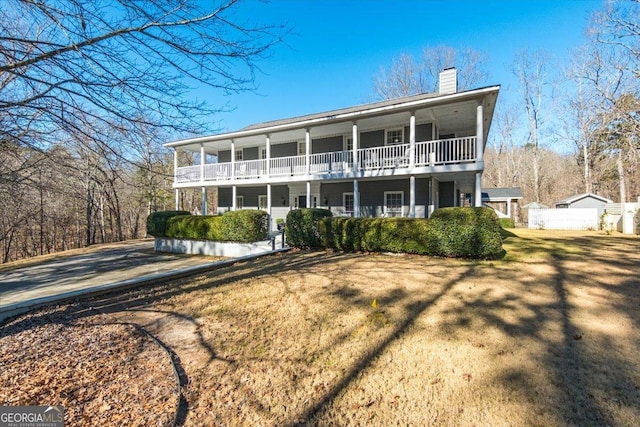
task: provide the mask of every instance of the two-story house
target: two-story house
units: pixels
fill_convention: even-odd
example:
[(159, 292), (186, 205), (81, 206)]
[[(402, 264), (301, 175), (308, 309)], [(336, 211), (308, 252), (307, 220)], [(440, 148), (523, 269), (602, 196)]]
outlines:
[[(337, 110), (251, 125), (238, 131), (171, 142), (164, 145), (175, 149), (174, 182), (177, 205), (179, 188), (202, 188), (204, 196), (207, 188), (216, 187), (218, 191), (218, 212), (237, 209), (265, 209), (272, 219), (285, 218), (288, 211), (300, 207), (320, 207), (330, 209), (335, 216), (375, 217), (386, 216), (427, 217), (438, 207), (459, 206), (470, 200), (473, 206), (481, 206), (481, 176), (484, 168), (483, 155), (499, 89), (493, 86), (458, 92), (456, 70), (450, 69), (441, 72), (439, 92), (406, 97), (350, 107)], [(196, 165), (178, 165), (178, 149), (199, 152), (200, 163)], [(203, 213), (206, 213), (206, 197), (203, 198)]]

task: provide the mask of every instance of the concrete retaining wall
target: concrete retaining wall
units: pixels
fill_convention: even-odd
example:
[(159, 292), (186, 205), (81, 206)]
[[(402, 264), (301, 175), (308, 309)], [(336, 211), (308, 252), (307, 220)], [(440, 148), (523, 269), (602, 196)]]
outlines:
[[(203, 241), (182, 239), (166, 238), (155, 238), (155, 243), (154, 248), (156, 252), (162, 252), (186, 254), (215, 256), (230, 257), (238, 257), (259, 254), (272, 251), (272, 244), (270, 240), (261, 242), (249, 243)], [(279, 246), (276, 241), (277, 247)]]

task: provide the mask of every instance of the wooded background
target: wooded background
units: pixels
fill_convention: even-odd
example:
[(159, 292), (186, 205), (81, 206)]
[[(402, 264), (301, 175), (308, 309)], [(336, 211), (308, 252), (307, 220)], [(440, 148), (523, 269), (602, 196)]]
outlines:
[[(192, 2), (144, 0), (115, 5), (110, 2), (79, 0), (36, 2), (28, 0), (5, 0), (0, 11), (0, 250), (2, 262), (98, 243), (145, 237), (145, 218), (152, 211), (174, 209), (173, 154), (162, 147), (162, 143), (185, 136), (212, 132), (210, 118), (225, 108), (190, 102), (188, 80), (230, 93), (254, 89), (256, 63), (288, 34), (285, 26), (247, 26), (233, 21), (234, 0), (218, 2), (213, 10), (203, 10)], [(515, 102), (498, 102), (485, 157), (484, 187), (522, 187), (525, 203), (537, 201), (548, 205), (570, 195), (591, 192), (622, 202), (640, 197), (640, 9), (638, 1), (607, 2), (591, 17), (585, 43), (574, 50), (570, 69), (560, 69), (544, 51), (519, 51), (509, 68), (520, 84)], [(372, 91), (377, 100), (435, 91), (438, 71), (455, 65), (462, 90), (486, 85), (488, 73), (482, 53), (469, 48), (454, 49), (448, 46), (427, 46), (419, 59), (403, 53), (373, 76)], [(200, 189), (180, 191), (181, 208), (192, 211), (200, 206)], [(181, 166), (199, 161), (181, 152)], [(209, 206), (215, 206), (215, 191), (209, 190)]]

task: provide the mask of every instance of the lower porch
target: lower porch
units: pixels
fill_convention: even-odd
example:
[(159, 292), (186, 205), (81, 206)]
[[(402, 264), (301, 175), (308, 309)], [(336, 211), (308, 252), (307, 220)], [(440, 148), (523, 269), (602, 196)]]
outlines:
[[(262, 209), (270, 213), (272, 230), (276, 228), (278, 220), (284, 220), (289, 211), (303, 207), (313, 207), (329, 209), (335, 216), (364, 217), (405, 217), (428, 218), (434, 210), (441, 207), (468, 206), (472, 204), (475, 184), (475, 174), (462, 180), (460, 176), (417, 177), (368, 180), (347, 180), (339, 182), (305, 182), (277, 185), (219, 187), (217, 213), (241, 209)], [(203, 213), (208, 213), (203, 203)]]

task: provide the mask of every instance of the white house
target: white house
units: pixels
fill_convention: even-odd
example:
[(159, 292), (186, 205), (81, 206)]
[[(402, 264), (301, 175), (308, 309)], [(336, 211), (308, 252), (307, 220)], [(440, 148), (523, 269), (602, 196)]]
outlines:
[[(460, 92), (456, 90), (456, 69), (441, 72), (439, 92), (418, 95), (252, 125), (238, 131), (170, 142), (164, 146), (174, 148), (174, 187), (177, 193), (179, 188), (201, 188), (206, 200), (206, 188), (218, 188), (218, 212), (244, 208), (266, 209), (272, 218), (284, 218), (290, 209), (301, 207), (321, 207), (329, 209), (337, 216), (387, 216), (428, 217), (436, 208), (461, 205), (469, 194), (474, 206), (482, 206), (481, 177), (484, 169), (483, 154), (500, 86), (493, 86)], [(200, 153), (200, 165), (178, 165), (178, 149)], [(202, 212), (207, 213), (205, 199)]]

